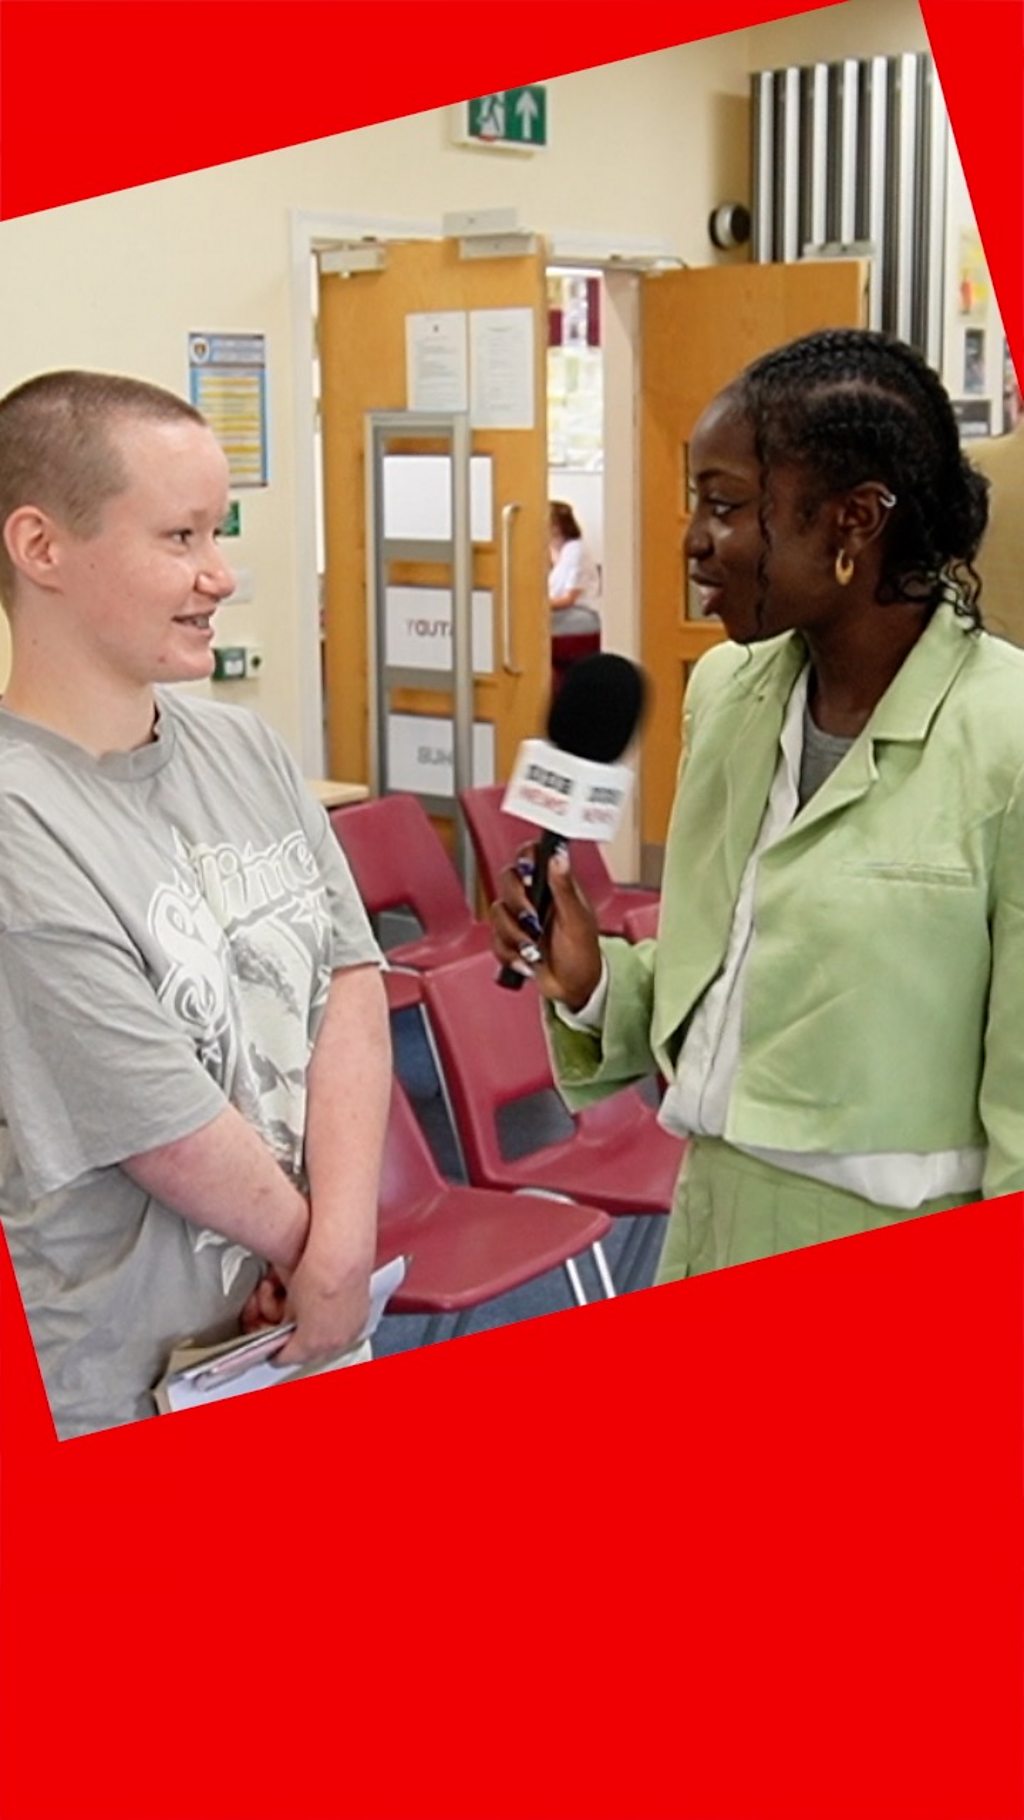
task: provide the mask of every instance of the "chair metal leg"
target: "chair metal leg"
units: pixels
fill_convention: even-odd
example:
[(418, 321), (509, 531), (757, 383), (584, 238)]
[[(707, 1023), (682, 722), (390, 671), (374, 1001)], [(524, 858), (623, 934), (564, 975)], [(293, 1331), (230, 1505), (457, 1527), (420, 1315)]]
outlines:
[(601, 1241), (596, 1241), (591, 1247), (591, 1251), (601, 1288), (606, 1298), (612, 1299), (617, 1294)]
[(564, 1261), (563, 1267), (577, 1305), (582, 1307), (587, 1305), (587, 1299), (575, 1260), (570, 1258)]
[(426, 1002), (421, 1002), (419, 1006), (422, 1031), (437, 1079), (440, 1094), (448, 1122), (453, 1145), (463, 1181), (469, 1183), (469, 1176), (464, 1147), (441, 1057), (431, 1023)]
[[(600, 1240), (590, 1247), (601, 1288), (605, 1297), (614, 1297), (617, 1292)], [(567, 1259), (563, 1266), (578, 1307), (588, 1305), (577, 1265), (574, 1259)], [(573, 1196), (544, 1187), (518, 1187), (511, 1192), (520, 1195), (541, 1196), (573, 1205)]]

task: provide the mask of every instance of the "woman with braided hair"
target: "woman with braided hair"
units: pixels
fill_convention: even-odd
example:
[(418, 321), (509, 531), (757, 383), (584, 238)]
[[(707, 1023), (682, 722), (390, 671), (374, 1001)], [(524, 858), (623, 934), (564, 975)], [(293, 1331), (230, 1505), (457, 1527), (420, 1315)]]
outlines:
[[(908, 345), (868, 331), (821, 331), (771, 353), (747, 369), (701, 416), (689, 450), (694, 509), (685, 544), (694, 580), (730, 638), (701, 659), (686, 695), (681, 776), (668, 835), (659, 940), (634, 946), (602, 937), (563, 859), (551, 866), (554, 906), (536, 966), (561, 1086), (569, 1105), (580, 1108), (657, 1066), (669, 1082), (661, 1118), (690, 1140), (660, 1269), (664, 1281), (1024, 1188), (1024, 654), (983, 631), (973, 562), (986, 525), (986, 483), (962, 456), (951, 405), (937, 377)], [(539, 937), (518, 874), (511, 871), (493, 913), (496, 953), (510, 962)]]

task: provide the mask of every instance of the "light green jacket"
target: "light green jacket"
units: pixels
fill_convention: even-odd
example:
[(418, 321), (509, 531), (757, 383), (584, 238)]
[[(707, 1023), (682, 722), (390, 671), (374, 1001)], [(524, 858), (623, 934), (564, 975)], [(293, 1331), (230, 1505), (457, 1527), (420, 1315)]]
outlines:
[[(989, 635), (973, 636), (948, 605), (936, 613), (847, 755), (758, 864), (753, 941), (745, 982), (741, 1053), (724, 1137), (740, 1146), (838, 1152), (930, 1152), (987, 1144), (986, 1196), (1024, 1189), (1024, 653)], [(688, 1017), (723, 965), (742, 873), (757, 836), (774, 775), (787, 699), (807, 656), (800, 636), (789, 634), (749, 649), (726, 643), (708, 653), (693, 673), (684, 720), (684, 763), (667, 842), (659, 940), (636, 945), (605, 939), (610, 985), (604, 1031), (598, 1039), (547, 1020), (559, 1082), (570, 1106), (583, 1106), (657, 1066), (671, 1079)]]

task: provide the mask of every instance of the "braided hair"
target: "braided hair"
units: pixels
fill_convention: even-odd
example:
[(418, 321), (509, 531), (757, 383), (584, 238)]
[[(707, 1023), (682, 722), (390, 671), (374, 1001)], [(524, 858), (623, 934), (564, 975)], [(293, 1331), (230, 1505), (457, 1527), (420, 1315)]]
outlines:
[(881, 602), (907, 601), (932, 609), (945, 599), (978, 630), (983, 627), (978, 602), (981, 584), (972, 564), (987, 523), (987, 480), (965, 460), (950, 400), (938, 376), (913, 348), (891, 336), (866, 330), (823, 330), (800, 338), (753, 362), (730, 388), (730, 396), (752, 426), (762, 477), (761, 522), (764, 550), (760, 567), (763, 587), (771, 535), (768, 507), (771, 468), (781, 464), (799, 464), (809, 476), (804, 508), (808, 522), (827, 498), (871, 479), (884, 483), (897, 498), (884, 537), (878, 597)]

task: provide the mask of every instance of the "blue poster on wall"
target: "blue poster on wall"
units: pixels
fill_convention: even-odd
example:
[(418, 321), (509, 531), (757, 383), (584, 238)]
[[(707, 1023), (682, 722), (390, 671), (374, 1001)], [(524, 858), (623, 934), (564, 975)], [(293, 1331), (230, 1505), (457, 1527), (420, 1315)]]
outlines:
[(188, 336), (190, 400), (207, 419), (228, 460), (232, 487), (259, 487), (268, 485), (266, 395), (266, 360), (265, 337), (262, 333), (194, 333)]

